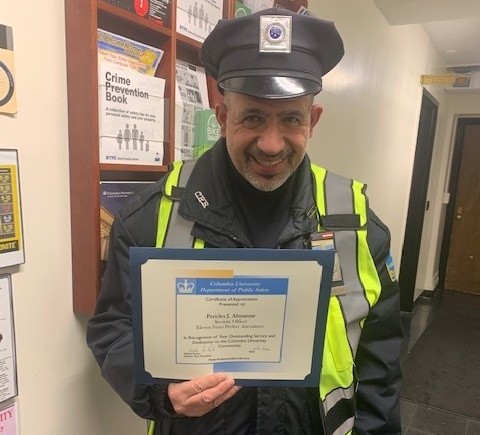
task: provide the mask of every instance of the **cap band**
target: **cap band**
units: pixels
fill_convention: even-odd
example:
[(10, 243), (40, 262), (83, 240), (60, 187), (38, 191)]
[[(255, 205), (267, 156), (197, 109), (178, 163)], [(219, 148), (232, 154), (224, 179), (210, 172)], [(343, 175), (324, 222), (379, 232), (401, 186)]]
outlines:
[(299, 97), (306, 95), (310, 95), (317, 94), (321, 89), (321, 84), (311, 80), (301, 78), (283, 77), (278, 77), (254, 76), (252, 77), (238, 77), (222, 80), (218, 85), (220, 89), (244, 94), (260, 98), (273, 99), (281, 99)]

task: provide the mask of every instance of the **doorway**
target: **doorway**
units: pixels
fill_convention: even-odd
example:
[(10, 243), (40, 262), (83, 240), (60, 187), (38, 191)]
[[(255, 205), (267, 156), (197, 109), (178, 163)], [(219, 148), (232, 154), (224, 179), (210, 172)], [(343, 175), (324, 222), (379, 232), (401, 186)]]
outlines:
[(425, 212), (428, 210), (427, 195), (430, 171), (437, 119), (438, 103), (424, 88), (421, 108), (418, 131), (408, 210), (399, 277), (401, 310), (411, 312), (413, 307), (415, 287), (423, 226)]
[(480, 176), (479, 172), (480, 154), (480, 118), (459, 118), (457, 125), (449, 190), (451, 195), (447, 210), (440, 264), (440, 282), (443, 288), (463, 292), (480, 294)]

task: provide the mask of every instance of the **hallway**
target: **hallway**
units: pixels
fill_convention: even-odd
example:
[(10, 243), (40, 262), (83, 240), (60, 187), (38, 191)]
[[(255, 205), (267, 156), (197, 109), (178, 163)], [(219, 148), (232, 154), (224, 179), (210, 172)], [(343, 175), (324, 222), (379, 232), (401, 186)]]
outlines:
[[(476, 420), (468, 417), (412, 401), (402, 399), (401, 403), (402, 415), (402, 422), (403, 434), (408, 435), (480, 435), (480, 420)], [(423, 293), (415, 302), (412, 313), (402, 312), (402, 321), (405, 333), (405, 339), (404, 348), (402, 354), (402, 364), (404, 363), (409, 353), (417, 341), (426, 329), (432, 322), (438, 312), (442, 302), (442, 290), (436, 290), (431, 295), (428, 291), (426, 297)]]

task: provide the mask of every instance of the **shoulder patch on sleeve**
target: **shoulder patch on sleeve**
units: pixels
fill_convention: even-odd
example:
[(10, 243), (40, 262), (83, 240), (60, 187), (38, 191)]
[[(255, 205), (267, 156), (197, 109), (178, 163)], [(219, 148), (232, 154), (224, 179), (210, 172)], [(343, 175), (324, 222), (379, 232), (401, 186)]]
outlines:
[(391, 280), (393, 282), (396, 280), (394, 264), (393, 259), (393, 257), (389, 254), (386, 260), (386, 267)]

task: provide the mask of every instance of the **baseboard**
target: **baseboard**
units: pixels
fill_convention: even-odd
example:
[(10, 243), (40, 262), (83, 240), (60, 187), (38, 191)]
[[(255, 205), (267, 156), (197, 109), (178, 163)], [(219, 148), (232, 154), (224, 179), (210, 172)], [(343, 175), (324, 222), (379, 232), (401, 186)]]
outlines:
[(430, 282), (426, 283), (424, 290), (424, 292), (433, 292), (437, 287), (439, 283), (439, 271), (437, 270), (431, 278)]
[(439, 282), (439, 270), (437, 269), (432, 278), (432, 286), (433, 290), (437, 289)]

